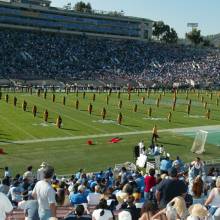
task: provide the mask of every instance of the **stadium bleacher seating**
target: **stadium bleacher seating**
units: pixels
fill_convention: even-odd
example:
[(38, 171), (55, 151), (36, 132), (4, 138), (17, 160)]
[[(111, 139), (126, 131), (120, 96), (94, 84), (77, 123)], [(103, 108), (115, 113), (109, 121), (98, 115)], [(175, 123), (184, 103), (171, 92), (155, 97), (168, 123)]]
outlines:
[[(100, 80), (104, 82), (117, 81), (120, 79), (136, 82), (137, 86), (142, 86), (149, 81), (153, 84), (166, 86), (171, 85), (175, 82), (183, 85), (198, 84), (204, 84), (204, 82), (213, 83), (218, 83), (220, 78), (219, 73), (220, 59), (220, 53), (218, 49), (212, 49), (198, 48), (182, 45), (169, 45), (152, 42), (145, 42), (130, 40), (117, 40), (84, 36), (66, 35), (61, 34), (11, 30), (0, 28), (0, 39), (1, 41), (0, 50), (4, 58), (0, 62), (1, 67), (0, 72), (0, 78), (35, 80), (42, 79), (65, 79), (70, 80), (74, 79), (87, 80)], [(213, 78), (217, 79), (213, 82)]]

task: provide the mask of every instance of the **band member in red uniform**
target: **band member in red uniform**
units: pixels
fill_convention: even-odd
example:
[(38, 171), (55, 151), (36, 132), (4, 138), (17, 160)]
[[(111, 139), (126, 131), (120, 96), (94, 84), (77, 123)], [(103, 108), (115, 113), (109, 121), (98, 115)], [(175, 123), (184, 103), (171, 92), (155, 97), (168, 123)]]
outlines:
[(91, 102), (88, 106), (88, 111), (91, 116), (93, 106), (92, 106)]
[(107, 109), (103, 108), (101, 114), (103, 121), (105, 119), (106, 115), (106, 110)]
[(36, 105), (34, 105), (32, 109), (33, 116), (36, 117), (37, 109)]
[(117, 121), (119, 125), (120, 124), (121, 126), (122, 120), (122, 115), (121, 111), (118, 115)]
[(48, 116), (49, 114), (47, 108), (44, 112), (44, 121), (47, 122), (48, 120)]
[(59, 128), (61, 128), (62, 120), (61, 116), (59, 115), (56, 122), (56, 126)]

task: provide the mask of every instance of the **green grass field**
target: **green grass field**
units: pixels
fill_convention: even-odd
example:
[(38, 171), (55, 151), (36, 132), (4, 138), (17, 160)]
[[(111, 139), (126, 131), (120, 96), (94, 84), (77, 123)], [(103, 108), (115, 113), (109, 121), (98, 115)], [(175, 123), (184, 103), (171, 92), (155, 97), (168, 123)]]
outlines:
[[(106, 104), (106, 99), (107, 93), (96, 93), (96, 100), (92, 101), (93, 93), (87, 93), (84, 100), (82, 94), (70, 93), (68, 95), (64, 93), (55, 93), (56, 97), (55, 103), (52, 102), (52, 93), (47, 92), (47, 97), (45, 100), (42, 93), (39, 98), (34, 92), (31, 96), (29, 93), (9, 93), (9, 103), (6, 103), (5, 98), (6, 92), (2, 91), (2, 98), (0, 101), (0, 147), (7, 153), (0, 156), (0, 167), (9, 166), (12, 170), (14, 174), (18, 172), (22, 173), (27, 165), (33, 165), (36, 170), (43, 161), (47, 161), (55, 167), (58, 174), (72, 173), (80, 168), (84, 168), (88, 171), (95, 171), (99, 169), (104, 169), (115, 164), (133, 160), (132, 147), (142, 139), (147, 147), (151, 142), (151, 131), (154, 124), (157, 124), (160, 137), (159, 142), (164, 145), (173, 158), (179, 154), (183, 160), (189, 161), (195, 157), (190, 151), (194, 137), (194, 132), (190, 135), (179, 133), (175, 133), (175, 129), (172, 131), (163, 131), (164, 129), (183, 128), (212, 125), (220, 125), (220, 112), (216, 102), (219, 97), (217, 92), (213, 92), (213, 99), (210, 98), (210, 93), (200, 91), (200, 97), (197, 97), (197, 92), (191, 92), (188, 99), (192, 99), (191, 113), (189, 117), (186, 113), (186, 108), (189, 100), (186, 100), (186, 92), (179, 92), (177, 95), (177, 102), (175, 111), (172, 111), (173, 94), (170, 91), (165, 94), (152, 92), (148, 98), (146, 93), (131, 93), (131, 99), (128, 100), (128, 93), (122, 93), (119, 100), (117, 93), (112, 93), (109, 98), (109, 105)], [(206, 151), (201, 157), (204, 159), (216, 159), (220, 157), (219, 149), (220, 139), (218, 139), (219, 133), (216, 133), (215, 137), (207, 139), (206, 147)], [(210, 108), (211, 112), (211, 118), (209, 121), (205, 116), (206, 111), (201, 100), (202, 95), (207, 103), (207, 109)], [(62, 128), (58, 129), (55, 125), (57, 115), (61, 115), (63, 122)], [(110, 144), (109, 140), (115, 137), (119, 137), (123, 140), (116, 144)], [(47, 124), (43, 119), (43, 113), (46, 108), (49, 113), (49, 119)], [(101, 111), (104, 106), (107, 111), (106, 119), (103, 121), (101, 117)], [(122, 125), (117, 124), (117, 116), (120, 111), (123, 116)], [(32, 112), (33, 105), (37, 105), (37, 115), (34, 119)], [(87, 110), (90, 101), (93, 106), (93, 111), (90, 116)], [(21, 106), (25, 99), (27, 102), (27, 110), (25, 113)], [(159, 107), (156, 106), (156, 101), (160, 94), (162, 96)], [(170, 110), (172, 113), (172, 120), (169, 124), (167, 117)], [(15, 95), (18, 99), (16, 108), (13, 105), (13, 98)], [(87, 139), (93, 139), (94, 145), (87, 145)], [(148, 110), (150, 106), (152, 109), (152, 117), (148, 117)], [(75, 104), (77, 98), (79, 101), (79, 109), (76, 111)], [(66, 106), (62, 104), (63, 96), (66, 96)], [(118, 104), (120, 98), (123, 103), (120, 110)], [(145, 96), (145, 102), (143, 105), (140, 98)], [(132, 111), (136, 103), (137, 105), (137, 112)], [(213, 138), (217, 140), (212, 142)]]

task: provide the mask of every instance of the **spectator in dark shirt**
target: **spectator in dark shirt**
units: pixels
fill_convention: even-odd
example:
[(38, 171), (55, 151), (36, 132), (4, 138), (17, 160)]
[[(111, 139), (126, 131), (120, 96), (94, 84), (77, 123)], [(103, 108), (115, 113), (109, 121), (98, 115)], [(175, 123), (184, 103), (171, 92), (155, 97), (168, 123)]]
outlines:
[(134, 198), (133, 196), (129, 196), (126, 202), (123, 203), (121, 207), (122, 210), (127, 211), (131, 214), (132, 218), (132, 220), (137, 220), (140, 216), (140, 210), (138, 210), (134, 204)]
[(92, 219), (90, 215), (85, 214), (85, 210), (83, 205), (77, 205), (77, 206), (74, 213), (68, 215), (65, 219), (66, 220), (90, 220)]
[(174, 197), (179, 196), (184, 196), (187, 191), (187, 187), (183, 181), (178, 179), (177, 174), (178, 176), (177, 169), (173, 167), (169, 171), (169, 175), (170, 177), (161, 181), (157, 188), (156, 195), (157, 202), (160, 208), (165, 208), (166, 206)]

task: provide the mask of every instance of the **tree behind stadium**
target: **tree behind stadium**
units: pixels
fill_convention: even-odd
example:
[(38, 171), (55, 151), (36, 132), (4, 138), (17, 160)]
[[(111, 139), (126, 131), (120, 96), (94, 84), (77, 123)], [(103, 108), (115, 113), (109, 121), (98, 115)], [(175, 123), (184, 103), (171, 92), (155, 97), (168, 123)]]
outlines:
[(74, 5), (74, 10), (78, 12), (84, 12), (91, 13), (92, 12), (92, 8), (90, 3), (87, 3), (87, 4), (82, 1), (78, 2)]
[(154, 22), (153, 26), (153, 30), (152, 34), (158, 39), (156, 40), (160, 40), (161, 42), (168, 43), (177, 43), (178, 39), (178, 36), (176, 32), (173, 28), (170, 28), (170, 26), (163, 23), (165, 22), (162, 21), (157, 21), (159, 22)]
[(186, 38), (192, 43), (196, 46), (203, 42), (203, 39), (201, 35), (201, 31), (196, 29), (197, 28), (193, 28), (193, 30), (191, 32), (187, 33), (186, 34)]

